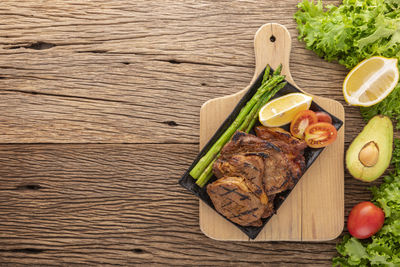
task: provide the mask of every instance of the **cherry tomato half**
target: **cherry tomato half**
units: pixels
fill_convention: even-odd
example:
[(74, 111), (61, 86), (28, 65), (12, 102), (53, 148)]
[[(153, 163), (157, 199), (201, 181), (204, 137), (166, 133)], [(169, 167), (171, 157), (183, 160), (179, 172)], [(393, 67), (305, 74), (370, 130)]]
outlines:
[(324, 147), (332, 143), (336, 140), (337, 135), (337, 131), (336, 129), (332, 124), (324, 122), (317, 122), (307, 127), (305, 131), (305, 140), (308, 146), (314, 148), (319, 148)]
[(319, 111), (320, 112), (315, 112), (316, 116), (317, 116), (318, 122), (323, 122), (332, 123), (332, 119), (330, 115), (325, 112)]
[(368, 201), (360, 203), (353, 207), (349, 215), (348, 220), (347, 227), (350, 234), (355, 237), (359, 239), (364, 239), (370, 237), (376, 233), (382, 228), (384, 221), (385, 216), (383, 210), (372, 203)]
[(299, 112), (294, 118), (291, 123), (290, 127), (290, 131), (292, 135), (300, 139), (304, 139), (304, 135), (305, 131), (308, 126), (317, 122), (317, 117), (315, 113), (311, 110), (306, 110)]

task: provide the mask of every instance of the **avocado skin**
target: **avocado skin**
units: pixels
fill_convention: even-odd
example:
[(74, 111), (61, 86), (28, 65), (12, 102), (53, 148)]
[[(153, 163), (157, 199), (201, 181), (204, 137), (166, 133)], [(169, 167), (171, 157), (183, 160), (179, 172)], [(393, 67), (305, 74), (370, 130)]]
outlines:
[[(357, 137), (353, 140), (346, 153), (346, 166), (351, 175), (355, 178), (367, 182), (372, 182), (381, 176), (389, 166), (391, 159), (393, 147), (393, 125), (391, 121), (387, 116), (377, 115), (371, 119)], [(377, 163), (371, 167), (366, 167), (359, 161), (359, 153), (365, 144), (369, 143), (371, 141), (375, 142), (379, 148), (379, 155)]]

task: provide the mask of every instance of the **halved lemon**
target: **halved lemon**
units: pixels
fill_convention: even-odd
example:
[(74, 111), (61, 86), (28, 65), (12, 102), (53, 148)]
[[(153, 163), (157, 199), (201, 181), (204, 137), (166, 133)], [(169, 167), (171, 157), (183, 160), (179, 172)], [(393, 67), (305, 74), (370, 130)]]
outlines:
[(343, 92), (346, 102), (352, 105), (368, 107), (376, 104), (381, 101), (394, 89), (398, 82), (399, 78), (399, 71), (397, 65), (399, 59), (393, 58), (388, 58), (376, 56), (362, 61), (349, 72), (344, 81), (343, 86)]
[(270, 127), (276, 127), (284, 125), (290, 123), (297, 113), (301, 111), (309, 109), (313, 98), (308, 95), (300, 93), (291, 93), (278, 98), (271, 101), (265, 105), (260, 109), (259, 115), (259, 119), (262, 125)]

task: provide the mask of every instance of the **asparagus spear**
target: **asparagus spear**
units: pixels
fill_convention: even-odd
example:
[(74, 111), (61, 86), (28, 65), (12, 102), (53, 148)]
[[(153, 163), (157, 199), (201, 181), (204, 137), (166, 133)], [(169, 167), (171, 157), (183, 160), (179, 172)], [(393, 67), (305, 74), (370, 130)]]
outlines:
[(282, 64), (280, 64), (277, 68), (276, 70), (275, 68), (275, 72), (274, 70), (273, 75), (280, 75), (282, 70)]
[[(266, 75), (266, 73), (264, 73), (263, 79), (263, 83), (266, 80), (270, 79), (273, 75), (280, 75), (282, 69), (282, 65), (281, 63), (275, 71), (274, 71), (272, 75), (270, 74), (271, 75)], [(270, 71), (269, 64), (267, 67), (269, 68), (268, 70), (268, 74)]]
[[(257, 120), (260, 109), (281, 89), (286, 85), (286, 81), (282, 83), (278, 84), (273, 90), (266, 92), (261, 100), (253, 107), (251, 112), (246, 116), (246, 119), (247, 123), (243, 122), (239, 130), (243, 130), (248, 133), (253, 127)], [(212, 175), (212, 170), (214, 163), (218, 158), (220, 154), (219, 152), (218, 154), (207, 167), (200, 176), (196, 182), (196, 184), (202, 187), (206, 184), (211, 177)], [(253, 112), (254, 109), (257, 112)], [(252, 118), (249, 121), (248, 118)]]
[(264, 73), (262, 83), (260, 84), (264, 84), (265, 82), (271, 78), (270, 75), (270, 67), (268, 64)]
[(246, 129), (245, 130), (247, 133), (252, 129), (258, 119), (259, 113), (261, 109), (275, 94), (287, 84), (287, 82), (284, 82), (279, 84), (271, 91), (270, 91), (268, 95), (260, 101), (256, 111), (253, 115), (250, 122), (248, 124)]
[[(279, 84), (274, 88), (272, 87), (264, 93), (260, 99), (251, 109), (240, 126), (239, 126), (238, 130), (246, 130), (248, 133), (254, 125), (257, 119), (260, 108), (267, 103), (269, 99), (275, 95), (277, 91), (284, 87), (286, 83)], [(208, 165), (201, 174), (196, 182), (202, 188), (208, 181), (211, 178), (213, 165), (217, 158), (218, 158), (220, 154), (218, 151), (218, 154)], [(274, 71), (273, 76), (270, 75), (270, 66), (268, 65), (264, 73), (263, 79), (261, 87), (272, 77), (277, 76), (281, 73), (282, 65), (281, 65)], [(257, 89), (259, 90), (262, 88)]]
[[(219, 152), (218, 154), (211, 162), (196, 181), (196, 184), (202, 187), (206, 184), (211, 177), (212, 175), (212, 169), (215, 162), (218, 158), (220, 154)], [(242, 130), (246, 129), (246, 128), (251, 121), (251, 120), (258, 109), (258, 104), (257, 104), (253, 106), (253, 107), (242, 123), (238, 130)], [(262, 85), (266, 83), (266, 81), (270, 79), (271, 78), (270, 71), (270, 67), (271, 66), (267, 65), (263, 78)], [(267, 91), (262, 97), (261, 99), (263, 99), (268, 95), (270, 91)]]
[(194, 179), (198, 179), (211, 162), (216, 156), (225, 144), (229, 141), (231, 137), (234, 133), (240, 126), (245, 119), (247, 115), (253, 107), (260, 99), (265, 92), (270, 90), (283, 80), (285, 76), (274, 76), (260, 87), (250, 100), (246, 104), (242, 109), (234, 121), (230, 126), (221, 136), (208, 151), (205, 156), (203, 156), (191, 171), (190, 174)]
[(247, 129), (255, 114), (257, 114), (257, 112), (259, 108), (259, 103), (265, 98), (267, 98), (270, 92), (271, 91), (269, 91), (264, 94), (259, 102), (255, 105), (253, 107), (249, 113), (247, 115), (245, 119), (241, 125), (238, 129), (238, 130), (242, 131), (246, 131), (247, 133), (246, 129)]
[[(270, 95), (271, 91), (267, 91), (261, 98), (261, 102), (260, 100), (252, 109), (246, 117), (246, 118), (241, 125), (238, 130), (244, 131), (248, 133), (254, 125), (258, 115), (260, 108), (266, 104), (269, 100), (271, 98), (275, 95), (276, 92), (280, 90), (283, 86), (278, 89), (272, 94), (271, 93)], [(263, 78), (262, 84), (268, 80), (269, 78), (270, 80), (271, 75), (269, 75), (270, 71), (270, 66), (268, 65), (265, 71)], [(280, 75), (282, 69), (282, 65), (280, 64), (276, 70), (273, 73), (272, 77), (275, 76)]]
[(218, 158), (220, 154), (219, 152), (218, 154), (207, 167), (197, 180), (196, 183), (198, 186), (203, 187), (208, 181), (212, 176), (213, 172), (212, 173), (213, 166), (215, 162)]

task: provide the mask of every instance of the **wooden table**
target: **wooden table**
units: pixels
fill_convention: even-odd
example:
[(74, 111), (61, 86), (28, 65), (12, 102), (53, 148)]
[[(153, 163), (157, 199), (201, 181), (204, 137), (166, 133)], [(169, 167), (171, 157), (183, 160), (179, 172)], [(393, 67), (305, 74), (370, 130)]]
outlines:
[[(174, 0), (98, 1), (38, 1), (32, 0), (18, 1), (2, 0), (0, 4), (0, 169), (0, 264), (14, 266), (25, 264), (46, 265), (135, 265), (230, 265), (237, 266), (257, 264), (270, 265), (330, 265), (332, 257), (336, 255), (335, 245), (340, 239), (318, 243), (274, 242), (258, 243), (213, 241), (202, 234), (198, 224), (198, 200), (178, 185), (178, 180), (198, 152), (199, 140), (199, 107), (208, 99), (233, 93), (245, 87), (253, 76), (254, 62), (252, 39), (257, 28), (266, 22), (277, 22), (287, 26), (293, 37), (291, 64), (293, 78), (300, 87), (311, 93), (332, 98), (343, 103), (341, 84), (347, 71), (340, 65), (323, 61), (297, 40), (296, 25), (292, 17), (296, 9), (297, 0), (233, 1)], [(345, 191), (346, 215), (354, 204), (370, 198), (369, 185), (352, 179), (346, 172)], [(346, 147), (364, 125), (357, 108), (346, 105)], [(340, 1), (324, 1), (335, 5)]]

